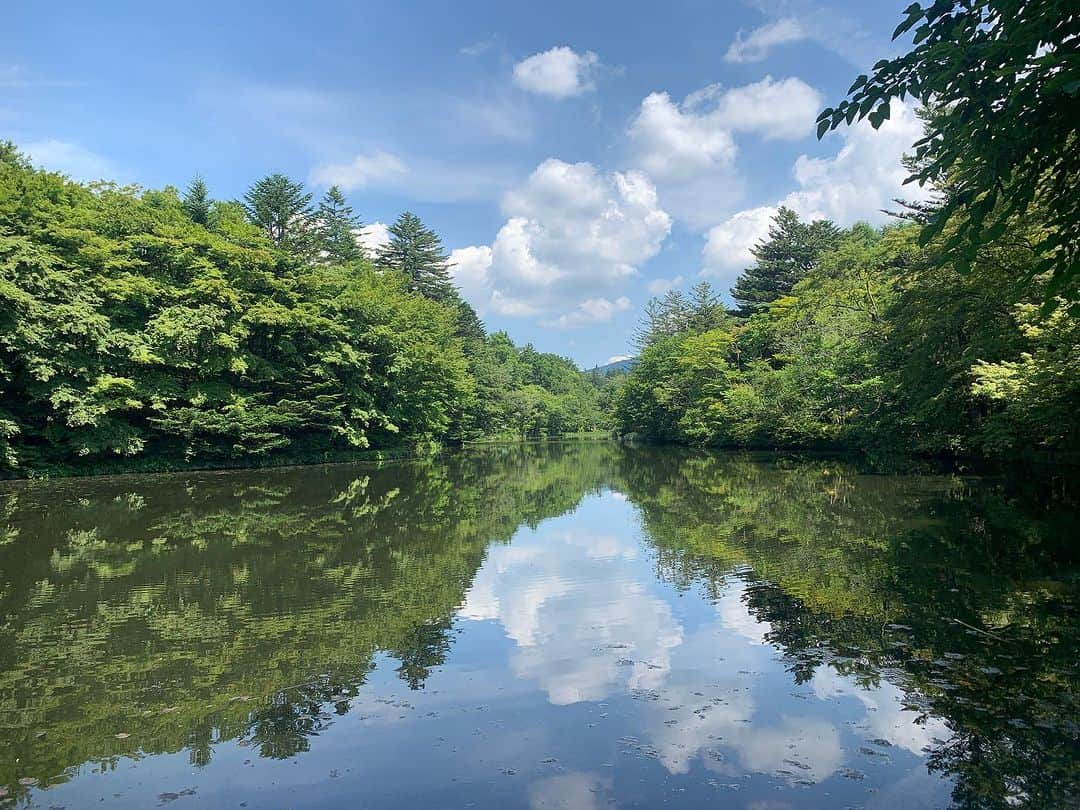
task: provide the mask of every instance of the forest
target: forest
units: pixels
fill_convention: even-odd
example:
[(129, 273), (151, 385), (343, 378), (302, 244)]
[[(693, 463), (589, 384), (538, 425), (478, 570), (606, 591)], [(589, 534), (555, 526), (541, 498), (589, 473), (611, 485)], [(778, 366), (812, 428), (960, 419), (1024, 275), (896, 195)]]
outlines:
[(668, 441), (708, 445), (877, 448), (917, 453), (1001, 457), (1033, 456), (1076, 461), (1080, 447), (1080, 135), (1078, 128), (1080, 18), (1057, 2), (944, 2), (908, 6), (892, 38), (913, 35), (909, 52), (879, 62), (853, 82), (845, 99), (818, 116), (818, 136), (865, 119), (875, 130), (889, 119), (893, 100), (919, 99), (924, 132), (905, 159), (908, 180), (931, 194), (929, 201), (896, 200), (893, 225), (875, 229), (859, 223), (845, 230), (828, 221), (805, 221), (782, 207), (731, 292), (737, 308), (727, 311), (707, 286), (650, 303), (639, 336), (641, 358), (614, 401), (618, 431)]
[(933, 206), (898, 206), (897, 222), (884, 227), (807, 222), (783, 207), (731, 292), (732, 307), (706, 282), (648, 303), (636, 338), (639, 356), (629, 373), (584, 374), (569, 359), (516, 345), (504, 331), (490, 334), (452, 284), (440, 238), (410, 212), (393, 224), (390, 243), (370, 257), (355, 238), (361, 223), (335, 187), (315, 206), (302, 185), (277, 174), (257, 181), (242, 201), (213, 201), (198, 177), (186, 191), (82, 184), (32, 166), (8, 143), (0, 153), (0, 445), (7, 471), (153, 468), (186, 465), (228, 466), (348, 458), (363, 451), (440, 446), (485, 438), (539, 437), (602, 430), (646, 440), (716, 446), (885, 449), (930, 454), (995, 456), (1033, 453), (1074, 460), (1080, 450), (1080, 323), (1070, 299), (1052, 289), (1053, 273), (1040, 270), (1041, 210), (1012, 215), (961, 274), (943, 254), (948, 233), (920, 243)]
[(1074, 461), (1080, 456), (1080, 160), (1075, 112), (1080, 89), (1075, 66), (1080, 23), (1052, 2), (945, 4), (910, 5), (893, 38), (914, 31), (913, 49), (856, 78), (843, 102), (820, 112), (817, 135), (864, 120), (877, 129), (888, 119), (894, 99), (919, 98), (925, 133), (906, 158), (909, 179), (933, 194), (928, 201), (896, 200), (893, 224), (882, 227), (805, 220), (783, 206), (731, 292), (731, 307), (707, 283), (648, 303), (637, 338), (639, 356), (629, 374), (584, 374), (568, 359), (517, 345), (503, 331), (490, 334), (453, 284), (439, 235), (408, 211), (390, 228), (391, 241), (369, 256), (357, 238), (362, 222), (334, 185), (318, 203), (302, 184), (276, 173), (255, 181), (241, 200), (215, 200), (199, 177), (185, 191), (77, 183), (60, 174), (34, 168), (12, 143), (0, 144), (0, 473), (19, 475), (50, 471), (226, 466), (348, 458), (364, 452), (432, 448), (488, 438), (544, 437), (602, 430), (645, 440), (716, 446), (843, 448), (979, 457), (1033, 456)]
[(961, 274), (940, 260), (938, 245), (919, 246), (920, 224), (908, 221), (878, 229), (861, 223), (844, 230), (827, 221), (802, 222), (792, 210), (780, 209), (767, 239), (755, 248), (756, 263), (742, 275), (731, 293), (739, 308), (729, 312), (706, 282), (686, 294), (676, 291), (649, 304), (639, 336), (640, 359), (615, 396), (615, 418), (620, 431), (665, 441), (720, 446), (844, 447), (986, 457), (1026, 454), (1076, 459), (1080, 446), (1080, 324), (1063, 298), (1047, 298), (1045, 276), (1017, 283), (1039, 259), (1031, 245), (1040, 227), (1029, 220), (1014, 220), (999, 241), (981, 249), (969, 272)]
[(335, 187), (316, 205), (302, 185), (276, 174), (255, 182), (242, 201), (214, 201), (199, 177), (186, 189), (145, 190), (106, 183), (86, 185), (34, 167), (10, 143), (0, 146), (0, 463), (8, 472), (166, 468), (181, 465), (252, 466), (271, 461), (322, 461), (376, 450), (425, 448), (481, 438), (540, 436), (596, 430), (605, 425), (600, 388), (568, 359), (515, 345), (505, 333), (490, 334), (450, 282), (445, 254), (438, 236), (408, 211), (390, 228), (391, 242), (368, 257), (355, 238), (361, 223)]

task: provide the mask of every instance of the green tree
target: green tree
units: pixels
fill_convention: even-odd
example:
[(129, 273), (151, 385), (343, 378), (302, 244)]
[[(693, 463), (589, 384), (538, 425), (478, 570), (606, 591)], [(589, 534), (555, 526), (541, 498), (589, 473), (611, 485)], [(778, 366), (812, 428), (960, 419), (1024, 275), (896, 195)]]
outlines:
[(701, 332), (716, 328), (726, 324), (729, 318), (725, 309), (721, 302), (718, 294), (708, 281), (701, 281), (691, 288), (689, 296), (689, 309), (688, 328), (694, 331)]
[(1016, 307), (1014, 317), (1026, 342), (1025, 350), (1013, 358), (993, 363), (978, 360), (972, 368), (973, 379), (972, 392), (978, 398), (993, 403), (995, 407), (987, 417), (979, 440), (991, 450), (1014, 452), (1020, 447), (1035, 447), (1080, 451), (1080, 421), (1076, 418), (1080, 404), (1080, 320), (1068, 316), (1064, 306), (1044, 316), (1034, 304), (1021, 304)]
[(723, 326), (729, 318), (715, 291), (708, 282), (704, 281), (695, 285), (688, 294), (678, 290), (670, 290), (661, 298), (653, 298), (646, 304), (645, 311), (635, 332), (634, 340), (638, 347), (644, 347), (659, 339), (687, 331), (699, 332)]
[(0, 455), (8, 466), (101, 465), (118, 456), (132, 463), (241, 463), (284, 456), (315, 457), (356, 448), (434, 442), (462, 435), (475, 394), (457, 330), (458, 311), (413, 293), (403, 274), (379, 272), (361, 260), (345, 268), (285, 260), (261, 228), (246, 221), (238, 205), (216, 203), (214, 231), (194, 224), (176, 193), (101, 186), (91, 190), (60, 175), (37, 171), (14, 155), (0, 161)]
[(281, 174), (276, 173), (267, 176), (254, 183), (244, 195), (244, 207), (251, 222), (260, 227), (275, 246), (283, 250), (303, 254), (311, 247), (312, 229), (312, 194), (305, 191), (303, 184), (292, 180)]
[(774, 300), (788, 293), (794, 285), (814, 267), (822, 253), (834, 247), (839, 239), (839, 231), (833, 223), (823, 220), (803, 223), (792, 209), (781, 206), (774, 217), (767, 240), (760, 241), (751, 251), (756, 260), (754, 265), (744, 270), (731, 291), (732, 297), (739, 306), (739, 315), (748, 316)]
[(320, 260), (330, 263), (341, 263), (354, 261), (363, 257), (364, 253), (357, 240), (356, 231), (363, 225), (338, 187), (334, 185), (329, 188), (324, 195), (315, 214), (318, 249)]
[(954, 220), (956, 227), (945, 243), (946, 255), (959, 270), (969, 269), (981, 245), (1002, 236), (1012, 215), (1039, 208), (1046, 230), (1037, 243), (1040, 260), (1017, 275), (1028, 282), (1044, 271), (1052, 271), (1052, 282), (1044, 288), (1047, 302), (1059, 292), (1075, 300), (1080, 290), (1080, 146), (1077, 111), (1080, 102), (1080, 17), (1073, 4), (1059, 0), (939, 0), (928, 5), (911, 4), (893, 35), (894, 40), (914, 28), (913, 48), (906, 54), (877, 62), (871, 75), (859, 75), (838, 107), (825, 109), (819, 117), (818, 135), (866, 117), (875, 129), (889, 119), (892, 101), (910, 95), (934, 110), (927, 118), (925, 136), (915, 144), (911, 181), (948, 188), (946, 199), (924, 228), (920, 239), (925, 245)]
[(419, 218), (410, 212), (403, 212), (389, 229), (390, 241), (379, 250), (378, 259), (380, 264), (402, 272), (409, 278), (411, 287), (426, 297), (436, 301), (445, 302), (456, 297), (456, 292), (450, 280), (447, 255), (437, 234), (425, 226)]
[(205, 227), (209, 227), (211, 223), (212, 205), (206, 184), (200, 176), (196, 175), (189, 185), (182, 199), (182, 206), (185, 213), (192, 222)]
[(458, 334), (470, 347), (474, 347), (483, 341), (486, 335), (486, 330), (484, 324), (475, 310), (469, 303), (457, 295), (457, 301), (450, 304), (458, 310)]

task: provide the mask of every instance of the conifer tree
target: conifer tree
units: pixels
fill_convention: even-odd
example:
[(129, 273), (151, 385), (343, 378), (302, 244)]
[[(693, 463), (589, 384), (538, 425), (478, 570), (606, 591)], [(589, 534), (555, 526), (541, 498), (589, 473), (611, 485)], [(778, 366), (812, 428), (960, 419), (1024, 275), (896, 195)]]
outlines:
[(284, 175), (276, 173), (267, 176), (253, 184), (245, 194), (243, 204), (250, 220), (263, 229), (271, 241), (279, 248), (300, 254), (306, 254), (310, 247), (312, 232), (311, 224), (312, 210), (311, 204), (312, 194), (306, 192), (302, 183), (294, 182)]
[(719, 327), (727, 317), (725, 309), (720, 302), (719, 297), (709, 282), (703, 280), (691, 288), (689, 299), (689, 307), (688, 328), (694, 331), (701, 332)]
[(464, 340), (467, 345), (479, 343), (485, 339), (486, 335), (485, 327), (475, 310), (469, 303), (459, 296), (456, 304), (457, 314), (457, 327), (456, 334)]
[(795, 284), (815, 266), (819, 257), (826, 251), (835, 248), (840, 239), (840, 231), (831, 221), (817, 220), (810, 223), (801, 222), (797, 214), (791, 209), (781, 206), (774, 217), (767, 240), (760, 241), (751, 251), (756, 260), (754, 265), (746, 269), (736, 282), (731, 291), (740, 315), (747, 316), (762, 308), (770, 302), (789, 293)]
[(404, 212), (389, 229), (391, 240), (379, 250), (378, 258), (381, 265), (404, 272), (409, 278), (412, 289), (430, 299), (446, 303), (459, 298), (449, 276), (448, 257), (444, 252), (440, 239), (436, 233), (425, 226), (419, 218), (410, 212)]
[(334, 185), (327, 190), (319, 205), (316, 215), (318, 243), (318, 248), (321, 260), (330, 263), (342, 263), (356, 260), (363, 257), (364, 253), (356, 238), (356, 233), (362, 224), (349, 205), (339, 187)]
[(206, 184), (200, 176), (196, 175), (189, 185), (182, 200), (182, 208), (191, 221), (205, 227), (209, 227), (211, 215), (211, 205)]

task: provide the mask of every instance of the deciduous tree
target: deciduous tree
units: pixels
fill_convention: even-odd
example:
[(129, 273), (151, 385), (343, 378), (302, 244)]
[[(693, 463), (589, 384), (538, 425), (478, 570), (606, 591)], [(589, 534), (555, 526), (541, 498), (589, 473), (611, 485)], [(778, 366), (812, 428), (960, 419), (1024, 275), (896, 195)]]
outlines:
[(944, 245), (947, 257), (962, 272), (973, 266), (980, 246), (1003, 235), (1012, 216), (1038, 208), (1046, 229), (1038, 242), (1039, 262), (1024, 268), (1022, 279), (1029, 282), (1048, 270), (1053, 276), (1043, 295), (1050, 304), (1058, 293), (1075, 300), (1080, 294), (1080, 43), (1080, 10), (1069, 0), (937, 0), (928, 4), (912, 3), (893, 35), (894, 40), (913, 30), (913, 47), (908, 53), (876, 63), (871, 74), (859, 76), (837, 107), (824, 109), (819, 118), (819, 138), (831, 129), (866, 118), (877, 129), (890, 117), (891, 103), (910, 96), (931, 108), (923, 138), (914, 145), (914, 170), (908, 181), (948, 188), (946, 199), (924, 227), (920, 239), (926, 245), (952, 221), (955, 225)]

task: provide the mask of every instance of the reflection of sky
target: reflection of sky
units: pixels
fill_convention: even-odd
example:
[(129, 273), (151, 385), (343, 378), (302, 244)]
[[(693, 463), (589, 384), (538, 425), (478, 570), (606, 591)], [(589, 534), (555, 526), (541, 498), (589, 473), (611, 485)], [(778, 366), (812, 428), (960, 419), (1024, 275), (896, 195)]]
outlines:
[(883, 739), (918, 756), (935, 739), (944, 740), (950, 736), (945, 723), (937, 717), (929, 717), (921, 723), (917, 722), (918, 714), (903, 709), (904, 693), (895, 685), (883, 680), (878, 688), (871, 690), (860, 689), (851, 679), (840, 675), (829, 667), (823, 666), (816, 669), (812, 682), (813, 691), (818, 698), (823, 700), (834, 699), (843, 695), (853, 696), (866, 707), (866, 726), (872, 738)]
[(88, 773), (49, 791), (50, 803), (85, 807), (101, 798), (113, 807), (143, 807), (148, 783), (163, 792), (198, 786), (197, 796), (170, 803), (170, 810), (196, 806), (306, 806), (562, 808), (578, 810), (623, 806), (835, 807), (931, 807), (948, 804), (948, 785), (926, 772), (921, 750), (935, 737), (948, 738), (947, 728), (933, 718), (921, 726), (902, 708), (903, 692), (888, 681), (869, 691), (823, 664), (809, 683), (796, 686), (780, 652), (764, 641), (768, 628), (746, 609), (744, 578), (734, 573), (720, 587), (715, 601), (661, 581), (632, 504), (612, 492), (586, 500), (572, 513), (517, 532), (511, 543), (492, 545), (462, 604), (446, 661), (431, 671), (423, 690), (411, 691), (395, 672), (400, 662), (383, 653), (344, 715), (331, 717), (305, 753), (280, 763), (230, 741), (217, 745), (211, 765), (192, 771), (185, 752), (123, 762), (106, 776)]
[[(769, 628), (746, 609), (744, 580), (733, 575), (709, 611), (678, 606), (684, 597), (657, 583), (652, 560), (628, 525), (633, 509), (619, 492), (583, 504), (575, 514), (518, 534), (511, 545), (493, 548), (467, 596), (460, 615), (467, 620), (497, 623), (510, 641), (509, 665), (514, 677), (536, 684), (554, 706), (632, 697), (637, 731), (626, 743), (656, 759), (672, 775), (688, 774), (699, 760), (708, 771), (734, 778), (745, 773), (770, 774), (792, 784), (806, 785), (824, 781), (855, 762), (853, 755), (874, 739), (882, 750), (903, 751), (919, 756), (934, 737), (948, 737), (944, 724), (934, 719), (920, 726), (914, 713), (901, 710), (903, 692), (884, 680), (879, 688), (865, 690), (827, 666), (820, 667), (809, 687), (795, 687), (776, 650), (764, 642)], [(549, 790), (576, 791), (588, 778), (580, 773), (554, 784)], [(595, 791), (564, 805), (590, 807)]]
[(610, 789), (610, 778), (606, 779), (586, 773), (571, 772), (542, 778), (531, 783), (529, 787), (529, 805), (532, 810), (541, 810), (558, 808), (562, 810), (597, 810), (608, 805), (608, 793)]
[(609, 534), (595, 534), (553, 527), (521, 533), (511, 545), (493, 548), (468, 593), (460, 615), (475, 620), (498, 620), (516, 645), (511, 662), (515, 675), (536, 682), (556, 706), (587, 700), (602, 700), (620, 686), (628, 689), (657, 687), (670, 669), (670, 650), (680, 644), (683, 632), (667, 604), (648, 591), (642, 580), (636, 541)]

